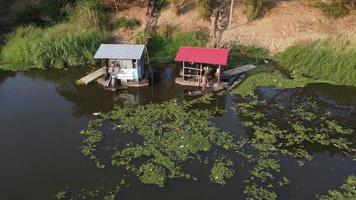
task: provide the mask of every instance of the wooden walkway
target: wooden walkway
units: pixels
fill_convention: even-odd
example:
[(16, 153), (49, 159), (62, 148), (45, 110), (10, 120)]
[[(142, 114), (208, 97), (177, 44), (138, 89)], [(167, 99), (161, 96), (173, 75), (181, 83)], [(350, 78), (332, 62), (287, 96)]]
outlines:
[(228, 79), (232, 77), (236, 76), (240, 74), (245, 73), (251, 70), (256, 68), (256, 66), (251, 64), (246, 64), (248, 65), (245, 65), (228, 70), (222, 72), (222, 76), (221, 79)]
[(89, 74), (82, 78), (77, 81), (77, 84), (83, 84), (87, 85), (92, 82), (104, 75), (104, 68), (101, 68)]

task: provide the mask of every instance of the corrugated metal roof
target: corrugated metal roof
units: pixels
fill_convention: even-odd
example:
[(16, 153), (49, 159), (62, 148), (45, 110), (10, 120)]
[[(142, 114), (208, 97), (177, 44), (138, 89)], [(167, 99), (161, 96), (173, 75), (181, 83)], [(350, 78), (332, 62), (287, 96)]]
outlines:
[(117, 44), (101, 44), (94, 57), (96, 59), (140, 59), (143, 53), (145, 46), (143, 45), (137, 45)]
[(227, 49), (207, 48), (187, 47), (180, 47), (175, 59), (175, 61), (181, 61), (198, 63), (211, 64), (222, 65), (226, 65), (227, 63), (228, 56), (229, 50)]

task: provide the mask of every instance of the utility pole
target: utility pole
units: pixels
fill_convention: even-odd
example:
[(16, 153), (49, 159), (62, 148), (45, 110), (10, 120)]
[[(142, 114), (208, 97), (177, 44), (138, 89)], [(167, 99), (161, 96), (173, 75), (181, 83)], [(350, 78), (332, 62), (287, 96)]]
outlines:
[(231, 27), (232, 23), (232, 17), (234, 4), (234, 0), (231, 0), (230, 14), (229, 21), (229, 29), (233, 28)]

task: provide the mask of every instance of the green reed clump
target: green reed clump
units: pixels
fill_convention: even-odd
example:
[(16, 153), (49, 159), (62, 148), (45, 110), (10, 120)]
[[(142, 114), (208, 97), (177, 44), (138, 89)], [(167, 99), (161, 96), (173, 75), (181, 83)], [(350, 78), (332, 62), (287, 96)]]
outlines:
[(205, 46), (208, 40), (208, 35), (205, 31), (191, 32), (183, 32), (172, 27), (164, 27), (152, 34), (148, 44), (148, 49), (150, 54), (150, 58), (152, 62), (157, 63), (173, 63), (176, 54), (180, 46), (193, 46), (200, 47)]
[(341, 37), (337, 37), (335, 38), (331, 38), (320, 40), (314, 42), (295, 45), (276, 55), (276, 59), (280, 64), (284, 68), (296, 75), (300, 75), (317, 80), (327, 81), (338, 84), (351, 85), (356, 86), (356, 37), (349, 39)]
[(33, 68), (64, 68), (64, 67), (95, 63), (93, 56), (97, 48), (101, 42), (108, 40), (108, 37), (101, 28), (102, 22), (102, 14), (99, 8), (97, 1), (93, 0), (80, 0), (75, 7), (70, 13), (69, 20), (47, 28), (41, 28), (31, 25), (18, 28), (8, 36), (7, 41), (1, 51), (0, 58), (2, 65), (0, 65), (1, 69), (17, 71), (26, 70)]
[(317, 196), (319, 200), (345, 200), (356, 199), (356, 176), (352, 175), (348, 177), (347, 177), (344, 184), (341, 186), (339, 190), (329, 190), (327, 195), (325, 195)]

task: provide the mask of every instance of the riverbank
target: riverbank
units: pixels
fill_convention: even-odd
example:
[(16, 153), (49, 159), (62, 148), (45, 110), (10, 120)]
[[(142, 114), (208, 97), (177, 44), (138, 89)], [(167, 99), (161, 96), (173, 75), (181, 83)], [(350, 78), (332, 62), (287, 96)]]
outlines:
[[(95, 0), (80, 0), (75, 5), (68, 5), (66, 18), (65, 17), (54, 25), (45, 26), (31, 25), (24, 25), (20, 26), (7, 36), (6, 42), (1, 50), (0, 57), (0, 69), (15, 71), (23, 71), (35, 68), (45, 69), (54, 68), (64, 68), (88, 64), (96, 64), (93, 56), (98, 46), (103, 42), (110, 40), (110, 36), (105, 30), (105, 17), (100, 4)], [(58, 10), (63, 9), (59, 7)]]

